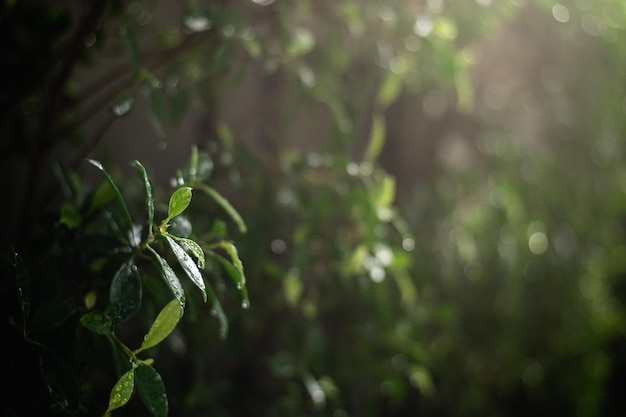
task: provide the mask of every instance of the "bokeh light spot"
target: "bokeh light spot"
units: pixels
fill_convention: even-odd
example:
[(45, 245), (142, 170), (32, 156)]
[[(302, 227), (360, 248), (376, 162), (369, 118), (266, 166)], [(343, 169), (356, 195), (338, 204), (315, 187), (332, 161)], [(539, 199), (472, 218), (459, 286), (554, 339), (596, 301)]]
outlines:
[(528, 244), (531, 252), (538, 255), (543, 254), (547, 250), (548, 244), (548, 239), (546, 235), (542, 232), (535, 232), (530, 236)]
[(565, 23), (569, 21), (570, 17), (570, 13), (568, 8), (564, 5), (561, 4), (557, 4), (552, 7), (552, 14), (555, 19), (556, 20), (561, 23)]

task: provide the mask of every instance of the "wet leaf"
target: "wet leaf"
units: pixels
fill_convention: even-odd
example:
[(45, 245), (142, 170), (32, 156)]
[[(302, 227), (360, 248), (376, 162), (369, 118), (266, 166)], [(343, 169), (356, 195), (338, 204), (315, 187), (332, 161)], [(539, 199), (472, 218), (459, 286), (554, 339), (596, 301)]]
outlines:
[(85, 314), (80, 318), (80, 322), (84, 327), (97, 334), (105, 335), (111, 333), (113, 328), (113, 324), (111, 318), (107, 316), (102, 312), (98, 311), (93, 311)]
[[(85, 160), (94, 166), (101, 171), (115, 192), (115, 196), (119, 204), (122, 209), (127, 222), (128, 230), (129, 231), (133, 230), (133, 225), (131, 217), (125, 202), (121, 193), (119, 189), (116, 185), (112, 178), (100, 162), (92, 159), (87, 159)], [(133, 245), (136, 245), (136, 242), (129, 242)], [(129, 237), (133, 235), (129, 233)]]
[(151, 252), (154, 257), (161, 268), (162, 275), (168, 285), (172, 291), (175, 297), (178, 301), (181, 309), (184, 309), (185, 303), (186, 302), (185, 297), (184, 290), (178, 278), (175, 273), (166, 260), (162, 258), (159, 254), (150, 247), (146, 248)]
[(173, 252), (186, 274), (201, 291), (205, 302), (207, 301), (207, 295), (205, 289), (205, 284), (202, 276), (194, 261), (180, 245), (175, 240), (168, 236), (165, 237)]
[(224, 249), (229, 256), (231, 262), (236, 269), (239, 273), (241, 277), (241, 285), (245, 285), (246, 280), (245, 277), (243, 265), (239, 257), (237, 249), (232, 242), (225, 241), (221, 241), (219, 246)]
[(180, 214), (187, 208), (190, 203), (192, 196), (192, 187), (181, 187), (174, 192), (170, 198), (169, 204), (168, 215), (168, 220), (173, 218)]
[(225, 339), (227, 335), (228, 331), (228, 320), (226, 315), (212, 287), (207, 282), (206, 289), (208, 298), (212, 306), (212, 315), (215, 315), (218, 321), (220, 326), (219, 333), (221, 339)]
[(111, 308), (113, 316), (114, 325), (124, 321), (138, 313), (142, 300), (142, 288), (141, 277), (132, 259), (122, 264), (111, 282), (109, 295)]
[(130, 399), (133, 393), (134, 387), (134, 369), (131, 369), (123, 375), (114, 386), (110, 394), (109, 404), (108, 406), (107, 413), (125, 405)]
[(41, 346), (39, 352), (39, 365), (43, 381), (52, 400), (64, 411), (68, 413), (78, 413), (81, 395), (80, 383), (74, 371), (68, 363), (55, 352), (45, 347)]
[(205, 257), (204, 253), (202, 249), (198, 243), (190, 239), (177, 237), (173, 237), (183, 249), (191, 254), (197, 258), (197, 265), (199, 269), (204, 269), (205, 263)]
[(135, 353), (139, 353), (156, 345), (166, 338), (175, 328), (179, 321), (182, 315), (182, 310), (177, 300), (172, 300), (163, 308), (155, 320), (147, 335), (145, 337), (140, 348), (135, 351)]
[(139, 394), (146, 407), (154, 417), (166, 417), (168, 414), (168, 401), (165, 387), (161, 377), (157, 371), (151, 366), (145, 365), (141, 365), (135, 369), (136, 384)]
[(148, 214), (148, 228), (149, 232), (152, 232), (152, 228), (154, 217), (154, 208), (153, 189), (149, 179), (146, 171), (144, 167), (139, 161), (135, 160), (133, 164), (137, 169), (140, 174), (143, 181), (144, 186), (144, 190), (146, 194), (145, 200)]
[(242, 297), (242, 306), (249, 307), (249, 300), (246, 286), (245, 285), (245, 278), (240, 270), (235, 267), (230, 261), (217, 253), (213, 253), (213, 254), (224, 269), (231, 278), (236, 287), (239, 291)]

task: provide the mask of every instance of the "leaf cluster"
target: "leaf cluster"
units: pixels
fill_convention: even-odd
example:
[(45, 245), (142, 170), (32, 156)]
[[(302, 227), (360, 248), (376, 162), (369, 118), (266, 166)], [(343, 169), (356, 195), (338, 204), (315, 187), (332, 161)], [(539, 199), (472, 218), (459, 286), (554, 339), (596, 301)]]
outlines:
[[(197, 175), (199, 159), (203, 158), (194, 146), (188, 171), (181, 178), (184, 182), (173, 191), (168, 200), (166, 213), (160, 223), (155, 224), (155, 201), (153, 189), (145, 168), (138, 160), (133, 162), (143, 185), (145, 215), (138, 221), (133, 218), (120, 189), (112, 177), (99, 161), (88, 159), (88, 163), (99, 170), (106, 180), (84, 201), (76, 205), (67, 204), (59, 215), (58, 225), (69, 234), (59, 249), (76, 251), (76, 255), (90, 258), (83, 272), (92, 275), (93, 282), (84, 283), (71, 294), (60, 294), (82, 300), (82, 305), (73, 305), (67, 301), (51, 300), (42, 306), (31, 297), (31, 289), (40, 283), (30, 278), (35, 270), (20, 253), (14, 252), (14, 262), (19, 312), (14, 318), (26, 344), (33, 346), (38, 353), (42, 380), (54, 406), (73, 415), (89, 405), (83, 399), (80, 376), (74, 366), (63, 357), (68, 352), (58, 353), (55, 346), (48, 343), (48, 332), (54, 333), (60, 327), (79, 325), (108, 340), (115, 360), (119, 381), (112, 387), (107, 413), (123, 406), (129, 401), (136, 388), (151, 415), (160, 417), (168, 415), (167, 391), (159, 373), (153, 366), (154, 358), (141, 359), (141, 354), (154, 351), (176, 328), (185, 311), (189, 291), (179, 277), (183, 275), (201, 293), (202, 297), (218, 315), (222, 340), (227, 335), (228, 321), (218, 298), (207, 277), (214, 269), (207, 269), (207, 258), (212, 260), (211, 268), (220, 264), (243, 299), (242, 306), (249, 306), (245, 274), (234, 243), (223, 239), (195, 239), (188, 229), (172, 227), (176, 218), (180, 218), (190, 205), (194, 187), (208, 195), (229, 213), (234, 213), (240, 228), (245, 230), (245, 226), (233, 207), (217, 191), (200, 181)], [(149, 319), (151, 309), (142, 308), (147, 301), (153, 307), (173, 296), (157, 314), (139, 346), (133, 349), (120, 335), (120, 330), (134, 318)], [(153, 281), (159, 275), (170, 294), (163, 293)], [(65, 316), (52, 315), (52, 311), (66, 310)], [(72, 319), (75, 313), (80, 315), (78, 322)], [(35, 324), (35, 316), (44, 322), (39, 324)], [(152, 299), (146, 300), (146, 287)]]

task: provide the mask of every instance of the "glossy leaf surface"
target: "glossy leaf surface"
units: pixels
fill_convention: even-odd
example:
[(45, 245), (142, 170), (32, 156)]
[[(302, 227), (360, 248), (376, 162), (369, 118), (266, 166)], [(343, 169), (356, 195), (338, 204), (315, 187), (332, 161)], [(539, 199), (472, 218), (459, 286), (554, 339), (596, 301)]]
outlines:
[(168, 285), (172, 291), (175, 297), (178, 301), (181, 308), (183, 310), (186, 302), (184, 290), (177, 276), (169, 264), (155, 251), (152, 248), (148, 247), (148, 249), (152, 254), (155, 259), (159, 265), (161, 269), (163, 277)]
[(150, 348), (156, 345), (166, 338), (174, 329), (178, 323), (182, 315), (182, 310), (177, 300), (172, 300), (163, 308), (155, 320), (139, 349), (136, 350), (137, 353)]
[(203, 269), (205, 265), (205, 257), (204, 253), (202, 249), (198, 243), (191, 239), (183, 238), (175, 238), (175, 239), (180, 246), (186, 251), (190, 253), (197, 258), (197, 264), (198, 268)]
[[(113, 179), (100, 162), (92, 159), (85, 160), (94, 166), (101, 171), (113, 189), (115, 193), (115, 197), (123, 211), (123, 213), (127, 222), (128, 230), (132, 230), (133, 228), (132, 220), (129, 212), (123, 197), (119, 189), (113, 180)], [(136, 242), (131, 242), (132, 246), (136, 244)]]
[(239, 291), (243, 299), (242, 302), (242, 306), (249, 307), (249, 300), (246, 286), (245, 285), (245, 278), (242, 274), (229, 260), (218, 254), (214, 254), (216, 258), (227, 273), (231, 278), (236, 287)]
[(148, 214), (148, 230), (152, 232), (152, 227), (154, 219), (154, 205), (153, 188), (149, 179), (145, 168), (139, 161), (135, 160), (133, 164), (137, 169), (142, 179), (146, 196), (145, 197), (146, 206)]
[(146, 407), (154, 417), (166, 417), (168, 414), (168, 400), (164, 384), (160, 375), (152, 366), (144, 365), (140, 365), (135, 371), (136, 385), (141, 398)]
[(110, 317), (99, 311), (93, 311), (85, 314), (81, 316), (80, 321), (83, 326), (88, 329), (97, 334), (105, 335), (111, 333), (113, 328), (113, 323)]
[(130, 399), (133, 393), (134, 387), (134, 368), (122, 375), (122, 376), (114, 386), (111, 392), (107, 412), (109, 412), (125, 405)]
[(210, 302), (212, 306), (211, 314), (217, 318), (219, 325), (219, 334), (221, 339), (225, 339), (228, 333), (228, 320), (219, 300), (210, 284), (207, 283), (206, 288), (207, 295)]
[(166, 239), (181, 266), (187, 275), (198, 288), (202, 291), (203, 299), (206, 303), (207, 298), (204, 281), (199, 269), (194, 261), (191, 257), (175, 240), (168, 236), (165, 236)]
[(192, 197), (192, 187), (181, 187), (174, 192), (169, 200), (168, 219), (171, 219), (182, 213), (189, 205)]
[(142, 297), (142, 287), (141, 278), (133, 260), (132, 259), (122, 264), (118, 270), (111, 283), (110, 290), (110, 304), (115, 324), (122, 322), (133, 316), (138, 312), (141, 305)]

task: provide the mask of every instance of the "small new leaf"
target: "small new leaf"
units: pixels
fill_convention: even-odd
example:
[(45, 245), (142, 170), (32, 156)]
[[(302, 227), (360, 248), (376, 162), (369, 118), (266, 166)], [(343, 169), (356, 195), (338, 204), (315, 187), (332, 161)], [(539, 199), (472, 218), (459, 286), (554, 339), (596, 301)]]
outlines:
[(111, 391), (107, 413), (120, 407), (126, 404), (130, 399), (132, 395), (134, 388), (134, 368), (122, 375)]
[(192, 187), (181, 187), (174, 192), (170, 198), (169, 205), (167, 220), (171, 219), (182, 213), (186, 209), (190, 203), (192, 196)]

